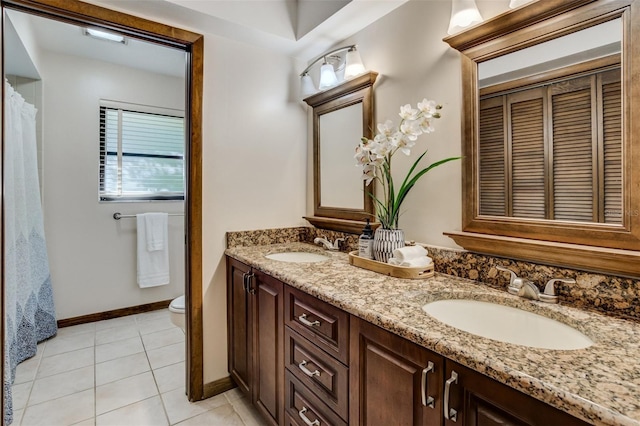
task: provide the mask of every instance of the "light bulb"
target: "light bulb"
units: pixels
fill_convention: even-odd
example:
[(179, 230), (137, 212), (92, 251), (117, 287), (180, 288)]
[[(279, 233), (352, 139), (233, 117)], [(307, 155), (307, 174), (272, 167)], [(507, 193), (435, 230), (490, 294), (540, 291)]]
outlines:
[(347, 52), (346, 57), (346, 62), (344, 78), (347, 79), (354, 77), (365, 72), (365, 69), (358, 51), (354, 47)]
[(478, 10), (474, 0), (452, 0), (452, 8), (450, 24), (447, 32), (450, 35), (463, 30), (463, 29), (483, 21), (483, 19)]
[(317, 90), (310, 75), (306, 74), (304, 74), (301, 79), (301, 95), (303, 99), (316, 93), (318, 91)]
[(320, 70), (320, 75), (321, 73), (320, 80), (319, 89), (324, 90), (336, 86), (338, 83), (337, 77), (334, 69), (332, 65), (325, 62), (322, 66)]

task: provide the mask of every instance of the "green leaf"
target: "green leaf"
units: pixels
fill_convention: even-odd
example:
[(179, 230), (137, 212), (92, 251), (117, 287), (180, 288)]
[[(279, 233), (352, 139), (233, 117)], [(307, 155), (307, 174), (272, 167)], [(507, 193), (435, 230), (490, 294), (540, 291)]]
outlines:
[(382, 201), (373, 195), (373, 193), (369, 192), (369, 196), (374, 200), (374, 204), (378, 219), (381, 223), (384, 228), (388, 228), (389, 224), (388, 214), (388, 210), (386, 204)]
[(398, 197), (396, 201), (397, 205), (398, 209), (402, 203), (410, 190), (422, 176), (432, 169), (445, 163), (456, 160), (460, 159), (462, 157), (451, 157), (436, 162), (423, 169), (410, 179), (407, 184), (402, 187), (399, 192)]
[(407, 181), (417, 166), (418, 164), (427, 153), (427, 151), (425, 151), (418, 157), (411, 167), (404, 180), (401, 186), (401, 191), (406, 186), (407, 182)]

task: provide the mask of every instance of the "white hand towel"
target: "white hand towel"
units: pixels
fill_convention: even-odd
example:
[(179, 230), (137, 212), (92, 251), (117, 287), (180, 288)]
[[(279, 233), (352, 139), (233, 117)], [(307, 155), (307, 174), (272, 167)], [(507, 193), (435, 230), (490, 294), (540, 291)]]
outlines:
[(143, 215), (145, 223), (147, 251), (163, 250), (165, 247), (165, 232), (168, 225), (168, 213), (145, 213)]
[(411, 259), (424, 257), (427, 256), (428, 252), (423, 246), (419, 245), (413, 246), (407, 246), (397, 249), (393, 251), (392, 256), (402, 262), (403, 261)]
[(162, 229), (162, 233), (163, 249), (149, 251), (148, 247), (146, 214), (137, 214), (137, 279), (138, 285), (142, 288), (151, 287), (169, 284), (170, 280), (169, 260), (168, 239), (168, 224), (165, 217), (165, 225)]
[(427, 256), (406, 260), (401, 260), (397, 258), (393, 257), (389, 258), (388, 263), (395, 266), (410, 267), (426, 267), (432, 263), (432, 259)]

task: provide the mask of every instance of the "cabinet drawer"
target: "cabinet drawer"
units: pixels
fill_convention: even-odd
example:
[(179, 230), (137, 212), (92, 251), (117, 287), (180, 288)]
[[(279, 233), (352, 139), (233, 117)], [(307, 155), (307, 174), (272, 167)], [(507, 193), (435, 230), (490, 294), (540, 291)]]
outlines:
[(348, 364), (349, 314), (333, 306), (305, 293), (287, 286), (285, 297), (285, 324), (321, 348), (334, 356), (344, 364)]
[(293, 418), (287, 413), (285, 413), (285, 421), (284, 425), (287, 426), (305, 426), (304, 424), (300, 424)]
[(316, 347), (310, 342), (287, 327), (285, 327), (285, 367), (308, 388), (317, 395), (333, 410), (346, 421), (348, 414), (348, 368), (335, 359)]
[(311, 425), (318, 426), (346, 426), (347, 424), (325, 404), (288, 371), (286, 371), (285, 378), (285, 410), (295, 423), (301, 426)]

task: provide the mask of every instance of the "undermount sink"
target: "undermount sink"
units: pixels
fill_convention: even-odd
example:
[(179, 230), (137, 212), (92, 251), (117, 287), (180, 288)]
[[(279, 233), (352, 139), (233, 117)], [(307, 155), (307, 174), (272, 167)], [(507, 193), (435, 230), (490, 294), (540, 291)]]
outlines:
[(320, 262), (324, 261), (329, 260), (329, 257), (322, 254), (309, 252), (280, 252), (266, 255), (265, 257), (269, 259), (283, 262), (300, 263), (307, 263)]
[(427, 314), (448, 325), (476, 335), (503, 342), (531, 347), (558, 350), (573, 350), (587, 348), (593, 344), (592, 340), (579, 331), (561, 322), (524, 310), (499, 304), (467, 299), (448, 299), (435, 301), (421, 307)]

